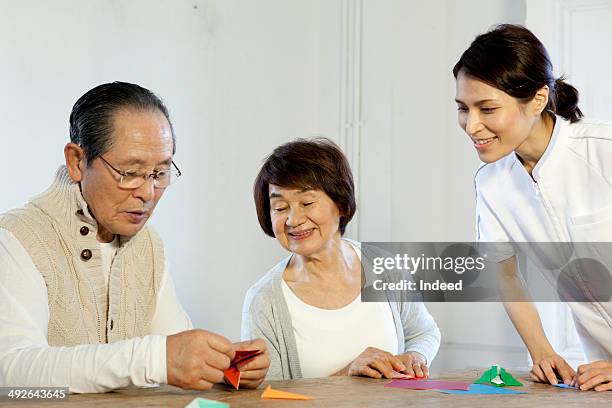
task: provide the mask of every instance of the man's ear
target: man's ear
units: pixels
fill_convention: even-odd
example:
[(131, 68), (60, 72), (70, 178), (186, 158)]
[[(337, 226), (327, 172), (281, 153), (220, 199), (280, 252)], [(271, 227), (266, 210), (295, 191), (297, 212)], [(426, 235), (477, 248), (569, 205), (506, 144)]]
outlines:
[(549, 98), (549, 86), (545, 85), (539, 89), (534, 96), (532, 100), (534, 111), (535, 116), (539, 116), (546, 108), (548, 104)]
[(68, 143), (64, 148), (65, 161), (69, 175), (74, 182), (78, 183), (82, 180), (83, 174), (82, 166), (84, 166), (85, 153), (81, 147), (74, 143)]

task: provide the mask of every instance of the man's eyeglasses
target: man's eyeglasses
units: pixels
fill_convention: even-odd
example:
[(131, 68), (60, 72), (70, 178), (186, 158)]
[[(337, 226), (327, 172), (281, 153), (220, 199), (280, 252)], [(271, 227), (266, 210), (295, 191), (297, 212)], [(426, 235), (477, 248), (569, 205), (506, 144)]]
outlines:
[(154, 171), (150, 173), (132, 172), (124, 172), (117, 169), (101, 156), (99, 156), (100, 159), (120, 176), (119, 187), (127, 189), (135, 189), (140, 187), (151, 178), (153, 179), (153, 184), (155, 188), (166, 188), (183, 174), (172, 160), (171, 164), (175, 168), (161, 171)]

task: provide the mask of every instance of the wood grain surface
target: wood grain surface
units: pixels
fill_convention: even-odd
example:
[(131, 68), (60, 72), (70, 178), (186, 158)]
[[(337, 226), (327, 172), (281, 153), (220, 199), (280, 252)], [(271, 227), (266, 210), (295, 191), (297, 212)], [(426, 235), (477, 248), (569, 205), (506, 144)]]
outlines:
[[(469, 407), (480, 408), (551, 407), (560, 408), (583, 407), (591, 408), (600, 407), (612, 408), (612, 392), (581, 391), (557, 388), (549, 385), (534, 383), (527, 378), (527, 373), (519, 372), (514, 375), (524, 383), (524, 387), (512, 387), (529, 393), (522, 395), (448, 395), (432, 391), (422, 391), (387, 388), (383, 385), (390, 381), (356, 377), (337, 377), (266, 382), (259, 390), (233, 390), (223, 385), (217, 385), (214, 389), (204, 392), (186, 391), (170, 386), (166, 386), (144, 389), (130, 388), (103, 394), (71, 394), (68, 401), (42, 402), (38, 401), (0, 402), (1, 406), (54, 408), (81, 407), (184, 407), (197, 396), (227, 403), (232, 407), (294, 407), (431, 407), (452, 408)], [(260, 397), (267, 383), (277, 389), (309, 395), (316, 399), (308, 401), (274, 400), (262, 400)], [(487, 369), (465, 370), (449, 372), (435, 377), (439, 379), (473, 382)]]

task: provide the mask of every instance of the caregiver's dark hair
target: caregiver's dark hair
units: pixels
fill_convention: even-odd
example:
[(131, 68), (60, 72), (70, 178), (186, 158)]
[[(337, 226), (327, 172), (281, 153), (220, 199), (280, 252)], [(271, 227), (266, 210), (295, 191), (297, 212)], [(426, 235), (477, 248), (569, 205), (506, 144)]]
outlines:
[(254, 183), (254, 199), (259, 223), (264, 232), (271, 237), (275, 237), (272, 227), (270, 212), (269, 184), (287, 188), (323, 190), (338, 207), (340, 214), (339, 229), (341, 234), (345, 233), (346, 226), (352, 218), (356, 210), (356, 205), (352, 172), (345, 156), (337, 145), (325, 138), (316, 138), (311, 140), (301, 139), (286, 143), (276, 148), (266, 159)]
[(456, 79), (460, 72), (468, 75), (499, 89), (523, 102), (527, 102), (534, 98), (537, 91), (545, 85), (549, 86), (549, 100), (545, 111), (549, 111), (559, 115), (573, 123), (578, 121), (584, 116), (578, 106), (579, 93), (577, 89), (565, 82), (563, 77), (555, 79), (553, 75), (553, 67), (546, 49), (534, 34), (526, 28), (518, 25), (504, 24), (498, 26), (487, 32), (476, 37), (453, 68), (453, 73)]
[(124, 82), (111, 82), (94, 87), (78, 99), (74, 105), (70, 117), (70, 141), (81, 146), (85, 152), (88, 165), (95, 159), (107, 152), (112, 146), (113, 119), (115, 114), (122, 109), (133, 109), (139, 111), (160, 111), (167, 119), (172, 132), (174, 154), (176, 145), (174, 132), (167, 108), (158, 96), (149, 90), (138, 85)]

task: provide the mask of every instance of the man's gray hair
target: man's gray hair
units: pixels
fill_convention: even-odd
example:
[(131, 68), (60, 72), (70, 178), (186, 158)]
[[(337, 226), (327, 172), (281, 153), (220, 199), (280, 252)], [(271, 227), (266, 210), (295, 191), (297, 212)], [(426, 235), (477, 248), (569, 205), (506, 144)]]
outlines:
[(88, 165), (95, 159), (107, 152), (112, 146), (113, 117), (119, 111), (127, 108), (141, 111), (158, 110), (164, 114), (171, 128), (173, 141), (173, 154), (176, 149), (175, 135), (167, 108), (159, 97), (149, 90), (138, 85), (124, 82), (113, 82), (97, 86), (80, 97), (74, 105), (70, 117), (70, 138), (72, 142), (82, 147), (85, 152)]

